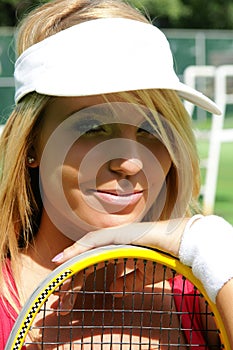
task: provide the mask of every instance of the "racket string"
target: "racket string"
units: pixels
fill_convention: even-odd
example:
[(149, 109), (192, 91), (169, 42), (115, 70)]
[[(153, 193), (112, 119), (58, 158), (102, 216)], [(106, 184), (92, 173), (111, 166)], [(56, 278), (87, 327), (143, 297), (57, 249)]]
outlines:
[[(45, 303), (31, 328), (38, 336), (36, 341), (27, 340), (27, 349), (33, 349), (33, 344), (42, 349), (68, 349), (87, 350), (91, 349), (102, 350), (117, 350), (188, 349), (192, 347), (202, 350), (209, 349), (208, 339), (212, 333), (217, 333), (216, 329), (209, 326), (209, 318), (214, 317), (207, 306), (204, 310), (200, 310), (197, 306), (201, 297), (198, 291), (194, 289), (193, 293), (187, 293), (186, 288), (188, 282), (182, 277), (182, 289), (178, 291), (176, 285), (177, 274), (165, 266), (145, 260), (139, 263), (143, 266), (140, 280), (138, 274), (138, 259), (133, 259), (130, 263), (130, 273), (128, 267), (129, 259), (115, 260), (110, 262), (106, 261), (100, 269), (97, 264), (90, 272), (87, 268), (83, 272), (81, 290), (76, 290), (75, 286), (76, 280), (74, 275), (68, 290), (59, 289), (55, 294), (54, 299), (58, 298), (56, 311), (53, 307), (53, 303), (49, 302)], [(72, 308), (63, 308), (62, 298), (69, 294), (72, 301), (77, 300)], [(198, 332), (206, 334), (204, 343), (194, 343)], [(191, 311), (186, 309), (185, 303), (191, 299), (192, 305)], [(196, 318), (204, 320), (204, 324), (196, 324)], [(211, 349), (220, 349), (220, 344), (213, 345)], [(123, 266), (120, 274), (119, 266)], [(119, 281), (122, 288), (119, 290)], [(158, 275), (161, 279), (158, 283)], [(130, 275), (130, 284), (128, 280)]]

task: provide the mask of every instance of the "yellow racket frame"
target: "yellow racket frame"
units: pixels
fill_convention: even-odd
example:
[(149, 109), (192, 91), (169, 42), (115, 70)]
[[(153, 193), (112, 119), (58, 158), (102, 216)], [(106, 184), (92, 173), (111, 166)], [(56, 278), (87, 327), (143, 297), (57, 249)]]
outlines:
[(21, 349), (24, 343), (26, 335), (31, 326), (32, 323), (40, 308), (52, 293), (67, 279), (86, 268), (104, 261), (125, 258), (135, 258), (148, 260), (159, 263), (168, 267), (187, 278), (190, 282), (196, 286), (199, 291), (207, 301), (214, 315), (222, 344), (224, 344), (225, 349), (230, 350), (229, 341), (219, 312), (215, 304), (208, 297), (202, 284), (193, 274), (190, 268), (184, 265), (176, 258), (160, 251), (147, 248), (129, 245), (113, 245), (95, 249), (94, 249), (71, 259), (53, 271), (40, 286), (36, 289), (23, 308), (16, 322), (16, 323), (20, 323), (20, 326), (16, 324), (5, 348), (5, 350), (16, 350)]

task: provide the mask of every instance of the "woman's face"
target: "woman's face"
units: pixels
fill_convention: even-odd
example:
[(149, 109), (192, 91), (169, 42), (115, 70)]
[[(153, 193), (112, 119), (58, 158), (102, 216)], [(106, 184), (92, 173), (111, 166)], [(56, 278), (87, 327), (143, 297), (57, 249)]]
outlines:
[[(135, 105), (122, 102), (113, 102), (107, 105), (101, 96), (94, 97), (62, 98), (55, 98), (46, 109), (42, 122), (40, 134), (35, 144), (37, 157), (40, 167), (42, 196), (44, 201), (45, 208), (52, 220), (61, 230), (73, 231), (79, 228), (90, 230), (120, 225), (142, 220), (164, 186), (165, 179), (171, 165), (171, 161), (168, 151), (158, 137), (152, 134), (153, 130), (149, 123)], [(72, 238), (77, 239), (72, 233), (63, 232)]]

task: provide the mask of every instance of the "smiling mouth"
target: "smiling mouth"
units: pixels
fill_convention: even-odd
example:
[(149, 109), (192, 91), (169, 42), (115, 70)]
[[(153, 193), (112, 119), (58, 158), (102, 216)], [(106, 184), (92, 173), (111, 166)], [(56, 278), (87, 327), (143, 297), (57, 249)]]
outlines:
[(143, 195), (143, 191), (137, 191), (128, 193), (124, 192), (115, 191), (107, 191), (95, 190), (97, 191), (93, 191), (94, 196), (96, 197), (100, 200), (106, 203), (123, 206), (131, 205), (136, 203), (141, 199)]

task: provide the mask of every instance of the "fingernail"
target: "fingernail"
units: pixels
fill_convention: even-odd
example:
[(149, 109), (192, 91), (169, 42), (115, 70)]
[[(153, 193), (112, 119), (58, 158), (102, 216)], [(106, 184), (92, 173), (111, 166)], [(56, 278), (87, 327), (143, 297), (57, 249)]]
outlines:
[(63, 316), (68, 314), (72, 311), (74, 304), (74, 300), (70, 293), (66, 293), (62, 299), (62, 301), (60, 303), (60, 307), (59, 314)]
[(53, 262), (58, 262), (63, 259), (64, 253), (62, 253), (64, 252), (60, 253), (53, 258), (52, 261)]

